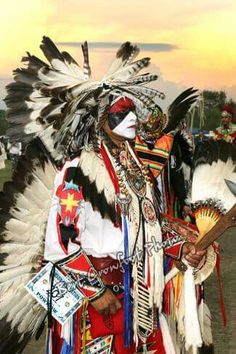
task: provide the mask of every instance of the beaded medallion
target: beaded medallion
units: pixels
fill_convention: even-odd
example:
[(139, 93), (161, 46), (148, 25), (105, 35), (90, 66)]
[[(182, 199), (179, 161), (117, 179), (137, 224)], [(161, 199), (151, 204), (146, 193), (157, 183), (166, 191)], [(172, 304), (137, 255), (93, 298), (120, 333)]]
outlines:
[(145, 197), (145, 198), (142, 199), (141, 203), (142, 213), (144, 217), (146, 222), (152, 225), (155, 224), (155, 223), (157, 220), (156, 212), (153, 204), (151, 200)]

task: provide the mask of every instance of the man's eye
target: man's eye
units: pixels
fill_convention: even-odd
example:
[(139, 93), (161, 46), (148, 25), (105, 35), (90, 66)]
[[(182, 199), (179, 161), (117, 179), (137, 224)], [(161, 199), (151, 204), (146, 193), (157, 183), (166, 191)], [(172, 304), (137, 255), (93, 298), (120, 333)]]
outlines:
[(130, 110), (126, 111), (128, 110), (124, 111), (122, 113), (122, 111), (118, 113), (117, 112), (117, 117), (121, 120), (123, 120), (130, 112)]
[(129, 109), (129, 112), (135, 112), (135, 107), (133, 107)]

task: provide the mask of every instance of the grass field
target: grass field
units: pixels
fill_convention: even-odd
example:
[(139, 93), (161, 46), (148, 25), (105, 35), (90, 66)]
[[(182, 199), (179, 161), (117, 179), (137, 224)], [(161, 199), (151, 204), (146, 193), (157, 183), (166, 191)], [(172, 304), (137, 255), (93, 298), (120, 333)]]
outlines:
[(12, 166), (10, 161), (8, 160), (6, 160), (5, 163), (5, 168), (0, 170), (0, 190), (2, 190), (4, 182), (11, 180), (12, 172)]

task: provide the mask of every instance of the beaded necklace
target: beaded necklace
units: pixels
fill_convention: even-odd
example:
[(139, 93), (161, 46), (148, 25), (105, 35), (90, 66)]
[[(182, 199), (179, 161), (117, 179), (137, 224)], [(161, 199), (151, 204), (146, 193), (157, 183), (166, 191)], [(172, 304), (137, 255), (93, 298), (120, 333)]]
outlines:
[[(129, 316), (131, 306), (129, 301), (130, 295), (130, 278), (132, 275), (133, 283), (133, 291), (132, 289), (133, 300), (134, 336), (137, 344), (138, 338), (145, 341), (156, 325), (154, 308), (161, 308), (162, 300), (162, 294), (164, 286), (163, 265), (163, 252), (161, 248), (158, 252), (149, 251), (149, 248), (153, 243), (162, 241), (162, 236), (156, 210), (153, 204), (154, 200), (152, 184), (148, 168), (141, 163), (138, 159), (129, 143), (125, 141), (119, 149), (109, 149), (106, 145), (102, 145), (109, 160), (111, 164), (106, 163), (107, 168), (113, 170), (109, 172), (112, 179), (116, 178), (116, 182), (119, 188), (115, 188), (117, 209), (121, 211), (122, 217), (122, 228), (124, 236), (124, 259), (129, 261), (124, 264), (125, 268), (124, 277), (124, 304), (126, 317), (125, 324), (128, 339), (130, 333), (131, 323)], [(132, 270), (130, 267), (132, 262)]]
[[(115, 161), (116, 173), (117, 177), (120, 188), (120, 194), (130, 201), (131, 197), (127, 187), (129, 187), (139, 200), (141, 207), (142, 214), (146, 222), (153, 224), (157, 218), (155, 209), (153, 204), (151, 200), (147, 196), (147, 186), (151, 188), (152, 186), (151, 178), (147, 166), (141, 164), (127, 141), (123, 146), (122, 150), (114, 155), (116, 162)], [(118, 198), (118, 202), (120, 202), (122, 198)]]

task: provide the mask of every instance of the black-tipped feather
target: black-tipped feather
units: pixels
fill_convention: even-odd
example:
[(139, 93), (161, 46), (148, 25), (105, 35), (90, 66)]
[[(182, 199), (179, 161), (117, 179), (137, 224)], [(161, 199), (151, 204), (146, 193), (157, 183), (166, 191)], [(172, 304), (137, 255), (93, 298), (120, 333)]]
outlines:
[(111, 205), (107, 202), (104, 191), (100, 192), (97, 191), (96, 182), (91, 183), (91, 182), (87, 176), (85, 176), (80, 168), (70, 167), (72, 168), (68, 168), (66, 178), (67, 181), (72, 181), (77, 184), (83, 187), (83, 193), (84, 199), (92, 204), (93, 209), (97, 211), (101, 214), (102, 218), (110, 219), (113, 223), (117, 223), (117, 213), (115, 207), (115, 202)]
[(177, 132), (174, 137), (174, 140), (180, 150), (180, 160), (190, 167), (192, 167), (193, 151), (193, 150), (192, 146), (183, 132)]
[(53, 42), (49, 37), (43, 36), (42, 44), (39, 46), (48, 60), (51, 64), (53, 59), (57, 59), (64, 62), (64, 58), (63, 56)]
[(0, 322), (0, 331), (1, 335), (0, 348), (0, 353), (5, 354), (21, 354), (25, 348), (30, 339), (31, 338), (29, 333), (24, 335), (23, 339), (21, 341), (21, 335), (15, 331), (11, 332), (11, 328), (9, 322), (7, 322), (7, 318), (6, 317), (1, 321)]
[(26, 56), (22, 58), (22, 62), (24, 62), (28, 64), (28, 70), (32, 72), (33, 73), (37, 73), (41, 68), (46, 67), (44, 68), (49, 68), (49, 65), (40, 59), (35, 56), (30, 54), (31, 53), (27, 52), (27, 56)]
[(212, 163), (217, 161), (220, 160), (224, 162), (226, 162), (230, 156), (232, 158), (233, 162), (236, 162), (236, 146), (223, 140), (218, 140), (216, 141), (212, 139), (209, 139), (209, 140), (198, 143), (195, 149), (193, 160), (193, 166), (194, 170), (195, 170), (197, 166), (203, 164), (207, 164), (211, 165)]
[(168, 122), (167, 126), (163, 132), (167, 133), (175, 129), (184, 118), (193, 103), (195, 103), (198, 97), (199, 96), (194, 94), (198, 91), (196, 89), (190, 88), (181, 93), (172, 103), (169, 107), (168, 110)]
[(82, 50), (84, 58), (84, 62), (83, 67), (85, 76), (88, 78), (91, 76), (91, 69), (89, 63), (89, 59), (88, 44), (86, 40), (83, 45), (82, 43)]
[(136, 45), (132, 45), (130, 42), (126, 42), (122, 44), (120, 48), (117, 52), (116, 54), (116, 58), (121, 59), (123, 65), (128, 62), (132, 61), (138, 54), (140, 50), (139, 49)]
[(78, 66), (79, 66), (79, 65), (69, 53), (65, 51), (63, 51), (62, 53), (61, 51), (62, 57), (63, 55), (64, 60), (70, 64), (72, 64), (72, 63)]

